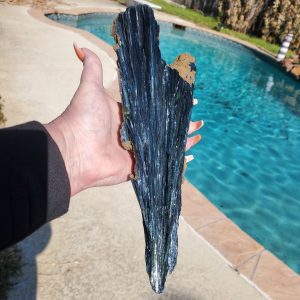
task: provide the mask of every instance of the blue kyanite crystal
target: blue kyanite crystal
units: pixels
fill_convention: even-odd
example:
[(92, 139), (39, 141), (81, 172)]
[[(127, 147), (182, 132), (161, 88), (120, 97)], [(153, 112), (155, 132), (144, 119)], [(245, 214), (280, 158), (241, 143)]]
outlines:
[(163, 291), (167, 273), (172, 271), (176, 265), (178, 249), (177, 229), (181, 206), (181, 188), (184, 163), (185, 148), (192, 106), (195, 71), (194, 58), (187, 54), (180, 55), (170, 67), (161, 58), (159, 46), (159, 27), (154, 17), (152, 9), (145, 5), (139, 5), (128, 8), (124, 13), (119, 14), (113, 25), (113, 34), (116, 42), (115, 47), (118, 58), (123, 109), (123, 125), (121, 130), (122, 142), (127, 149), (133, 151), (135, 159), (135, 172), (132, 183), (140, 205), (143, 219), (146, 247), (145, 252), (146, 266), (152, 288), (159, 294)]

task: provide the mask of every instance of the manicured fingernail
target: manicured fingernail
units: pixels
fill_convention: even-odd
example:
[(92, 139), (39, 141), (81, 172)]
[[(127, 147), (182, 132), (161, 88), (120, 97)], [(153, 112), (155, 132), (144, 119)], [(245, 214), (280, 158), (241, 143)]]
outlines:
[(193, 105), (197, 105), (198, 103), (198, 101), (195, 97), (193, 100)]
[(196, 135), (193, 139), (193, 145), (197, 144), (201, 139), (203, 137), (200, 135)]
[(192, 155), (187, 155), (189, 156), (185, 156), (186, 162), (187, 163), (188, 163), (194, 159), (194, 156)]
[(200, 121), (196, 121), (195, 124), (195, 130), (198, 130), (204, 126), (204, 121), (202, 120), (198, 120)]
[(198, 130), (204, 126), (204, 121), (202, 120), (201, 120), (194, 122), (190, 122), (190, 126), (188, 132), (188, 134), (190, 134), (195, 131)]
[(83, 62), (84, 58), (84, 53), (80, 47), (78, 47), (78, 46), (74, 41), (73, 45), (75, 52), (78, 58)]

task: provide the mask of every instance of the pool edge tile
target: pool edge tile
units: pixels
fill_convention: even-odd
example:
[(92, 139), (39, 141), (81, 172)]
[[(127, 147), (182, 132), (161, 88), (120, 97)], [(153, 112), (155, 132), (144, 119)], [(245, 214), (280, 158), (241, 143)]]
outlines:
[(252, 281), (256, 270), (261, 256), (264, 250), (266, 249), (264, 249), (262, 250), (253, 256), (248, 259), (247, 259), (238, 266), (236, 267), (236, 271), (243, 275), (251, 281)]
[(210, 224), (226, 218), (226, 216), (220, 211), (209, 201), (196, 189), (188, 182), (186, 180), (182, 186), (182, 207), (181, 214), (191, 226), (195, 229), (201, 228)]
[(266, 250), (262, 253), (260, 258), (252, 280), (255, 285), (260, 289), (264, 291), (271, 299), (278, 300), (300, 300), (300, 276), (291, 269), (274, 255), (270, 252)]
[(213, 223), (206, 226), (195, 230), (200, 234), (214, 246), (232, 265), (233, 268), (235, 269), (245, 261), (262, 251), (263, 247), (253, 239), (244, 232), (236, 225), (230, 220), (227, 218)]
[[(226, 263), (263, 294), (271, 299), (278, 300), (299, 300), (300, 290), (300, 276), (291, 269), (289, 267), (252, 238), (229, 219), (221, 212), (199, 191), (190, 183), (186, 180), (182, 187), (182, 216), (192, 227), (198, 233), (222, 256)], [(239, 250), (232, 248), (236, 245), (241, 245), (241, 243), (245, 245)], [(205, 211), (205, 206), (213, 206), (215, 209)], [(207, 216), (206, 213), (210, 213), (212, 210), (214, 216)], [(222, 231), (228, 232), (224, 235)], [(204, 217), (204, 221), (199, 219)]]
[[(199, 191), (190, 183), (185, 181), (182, 187), (182, 208), (183, 206), (182, 216), (198, 234), (202, 236), (212, 247), (217, 252), (221, 255), (228, 265), (236, 271), (258, 290), (263, 294), (271, 299), (278, 300), (299, 300), (300, 290), (300, 276), (291, 269), (283, 262), (257, 242), (235, 224), (221, 212)], [(203, 214), (211, 212), (204, 209), (206, 205), (214, 207), (213, 211), (214, 216), (204, 216), (205, 221), (197, 220), (203, 217)], [(240, 250), (236, 245), (242, 246)], [(218, 215), (221, 219), (216, 219)]]

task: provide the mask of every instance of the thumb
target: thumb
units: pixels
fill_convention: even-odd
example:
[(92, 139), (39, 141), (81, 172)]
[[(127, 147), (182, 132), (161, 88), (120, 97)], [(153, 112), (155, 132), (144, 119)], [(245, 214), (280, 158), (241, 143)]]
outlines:
[(90, 50), (86, 48), (79, 48), (75, 43), (74, 45), (74, 49), (78, 58), (83, 62), (83, 69), (80, 82), (81, 84), (88, 83), (96, 84), (100, 89), (103, 89), (103, 76), (102, 65), (100, 60), (96, 54)]

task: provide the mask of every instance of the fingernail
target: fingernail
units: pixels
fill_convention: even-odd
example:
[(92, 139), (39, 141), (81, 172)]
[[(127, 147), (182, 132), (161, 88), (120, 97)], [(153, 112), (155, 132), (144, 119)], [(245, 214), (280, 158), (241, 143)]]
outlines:
[(195, 138), (193, 140), (193, 145), (197, 144), (201, 139), (203, 137), (200, 135), (199, 135), (195, 136)]
[(197, 105), (198, 103), (198, 99), (194, 98), (193, 101), (193, 105)]
[(79, 46), (75, 43), (77, 42), (73, 42), (73, 46), (76, 54), (79, 59), (83, 62), (84, 58), (84, 53), (80, 47), (77, 47)]
[(195, 129), (192, 131), (198, 130), (204, 126), (204, 121), (203, 120), (199, 120), (199, 121), (194, 122), (195, 126)]
[(188, 163), (194, 159), (194, 156), (192, 155), (187, 155), (189, 156), (185, 156), (186, 162), (187, 163)]

